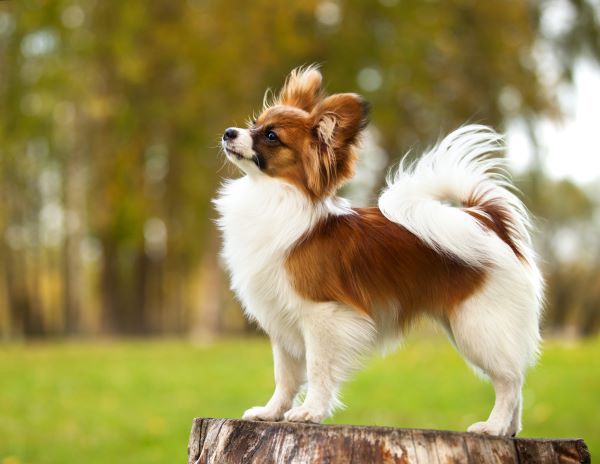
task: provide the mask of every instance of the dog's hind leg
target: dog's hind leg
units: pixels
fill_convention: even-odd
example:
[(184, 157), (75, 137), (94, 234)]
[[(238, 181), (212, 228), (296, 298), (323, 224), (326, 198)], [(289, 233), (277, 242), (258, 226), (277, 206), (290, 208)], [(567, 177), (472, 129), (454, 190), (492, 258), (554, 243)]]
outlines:
[(469, 431), (488, 434), (509, 436), (515, 435), (520, 431), (521, 417), (521, 390), (526, 369), (535, 360), (539, 341), (538, 302), (535, 290), (528, 282), (527, 277), (513, 269), (501, 270), (495, 269), (490, 275), (484, 287), (452, 313), (448, 318), (451, 335), (456, 347), (466, 360), (491, 380), (496, 394), (495, 404), (489, 417), (485, 422), (478, 422), (469, 427)]
[(520, 415), (519, 408), (521, 382), (517, 379), (509, 379), (497, 377), (491, 379), (493, 385), (495, 390), (496, 398), (494, 406), (487, 421), (478, 422), (471, 425), (467, 431), (492, 435), (511, 436), (515, 436), (519, 431), (519, 423), (515, 421), (516, 414)]
[(513, 414), (513, 418), (511, 423), (510, 430), (513, 430), (514, 432), (512, 436), (516, 436), (521, 430), (522, 426), (521, 422), (522, 412), (522, 393), (523, 392), (519, 391), (519, 395), (517, 407), (515, 409)]

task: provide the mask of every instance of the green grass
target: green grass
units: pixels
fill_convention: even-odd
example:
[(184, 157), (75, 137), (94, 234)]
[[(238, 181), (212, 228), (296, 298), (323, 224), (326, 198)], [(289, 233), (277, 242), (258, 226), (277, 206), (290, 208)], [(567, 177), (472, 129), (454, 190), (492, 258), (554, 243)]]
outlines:
[[(186, 446), (192, 418), (196, 416), (237, 417), (248, 407), (266, 402), (272, 389), (271, 357), (268, 342), (262, 339), (226, 340), (203, 347), (180, 341), (123, 342), (7, 345), (0, 348), (0, 464), (85, 462), (90, 463), (122, 462), (158, 463), (185, 462)], [(445, 341), (437, 338), (410, 339), (404, 348), (384, 359), (376, 358), (344, 389), (343, 399), (349, 408), (340, 412), (329, 422), (463, 430), (472, 422), (485, 418), (492, 405), (493, 393), (490, 385), (477, 379)], [(547, 342), (540, 364), (530, 372), (525, 389), (523, 436), (584, 437), (594, 454), (600, 452), (600, 339), (575, 343)]]

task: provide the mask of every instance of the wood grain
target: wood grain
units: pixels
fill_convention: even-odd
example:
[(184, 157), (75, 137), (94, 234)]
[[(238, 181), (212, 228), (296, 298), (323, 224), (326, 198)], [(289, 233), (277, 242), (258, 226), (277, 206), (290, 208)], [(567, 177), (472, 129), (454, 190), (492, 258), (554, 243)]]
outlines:
[(394, 464), (507, 463), (544, 463), (561, 464), (590, 463), (591, 459), (585, 442), (580, 439), (520, 439), (484, 436), (475, 434), (445, 431), (338, 425), (305, 424), (282, 422), (259, 422), (228, 419), (198, 418), (193, 421), (188, 448), (188, 464), (308, 463), (347, 464), (378, 463)]

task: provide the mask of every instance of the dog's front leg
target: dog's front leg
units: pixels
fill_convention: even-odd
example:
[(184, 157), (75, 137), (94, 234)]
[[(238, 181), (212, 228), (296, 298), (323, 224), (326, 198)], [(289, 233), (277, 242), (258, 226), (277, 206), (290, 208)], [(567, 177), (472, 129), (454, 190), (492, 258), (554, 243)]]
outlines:
[(249, 420), (278, 421), (282, 419), (285, 412), (291, 408), (293, 401), (305, 379), (305, 360), (294, 356), (279, 343), (272, 340), (273, 348), (275, 390), (271, 398), (265, 406), (258, 406), (251, 408), (244, 413), (243, 419)]
[(361, 358), (372, 348), (375, 332), (372, 320), (350, 308), (336, 303), (313, 304), (303, 313), (302, 328), (305, 344), (307, 376), (308, 381), (306, 397), (302, 405), (294, 407), (285, 414), (285, 420), (299, 422), (320, 422), (329, 416), (340, 403), (337, 397), (342, 382), (348, 378), (350, 374), (360, 366)]

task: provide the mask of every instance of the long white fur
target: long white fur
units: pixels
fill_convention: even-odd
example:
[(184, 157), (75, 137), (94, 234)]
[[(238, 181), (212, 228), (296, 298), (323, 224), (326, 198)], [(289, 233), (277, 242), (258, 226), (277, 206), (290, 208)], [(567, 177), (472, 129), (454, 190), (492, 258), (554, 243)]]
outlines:
[[(505, 175), (503, 159), (492, 155), (504, 150), (501, 136), (486, 126), (469, 125), (452, 132), (412, 166), (406, 168), (401, 164), (395, 175), (388, 177), (388, 185), (379, 200), (379, 208), (386, 217), (408, 229), (430, 246), (474, 266), (485, 266), (489, 273), (486, 286), (461, 305), (444, 324), (456, 347), (470, 364), (479, 372), (490, 378), (496, 391), (496, 403), (487, 421), (472, 424), (470, 431), (503, 435), (517, 434), (521, 426), (521, 388), (526, 368), (536, 361), (540, 342), (539, 325), (543, 287), (542, 277), (536, 265), (529, 232), (531, 225), (526, 209), (522, 203), (512, 192), (512, 186)], [(512, 250), (495, 234), (485, 228), (465, 210), (475, 210), (480, 215), (487, 215), (486, 211), (478, 205), (467, 208), (460, 205), (470, 198), (501, 205), (509, 214), (509, 234), (525, 261), (519, 260)]]
[(490, 379), (496, 391), (496, 403), (488, 421), (474, 424), (468, 430), (498, 435), (514, 435), (520, 430), (520, 393), (526, 370), (537, 358), (540, 339), (539, 332), (539, 313), (541, 305), (538, 297), (541, 283), (536, 272), (531, 272), (531, 267), (516, 259), (510, 250), (503, 249), (503, 256), (496, 256), (497, 262), (502, 263), (491, 268), (485, 287), (467, 300), (449, 317), (450, 331), (456, 348), (477, 371)]
[[(446, 253), (473, 265), (484, 264), (495, 258), (494, 253), (490, 253), (489, 248), (493, 233), (482, 233), (482, 226), (476, 219), (464, 212), (465, 208), (459, 208), (449, 205), (448, 201), (460, 204), (474, 195), (485, 201), (493, 200), (502, 204), (511, 215), (511, 235), (517, 246), (527, 259), (534, 261), (529, 232), (530, 224), (526, 210), (521, 201), (511, 192), (512, 186), (504, 175), (504, 158), (490, 156), (504, 150), (501, 136), (488, 127), (479, 125), (467, 125), (451, 133), (420, 158), (418, 162), (407, 168), (402, 163), (394, 175), (387, 177), (387, 187), (379, 198), (379, 208), (388, 219), (402, 225), (438, 251)], [(486, 215), (485, 211), (475, 207), (481, 215)]]
[[(337, 396), (341, 384), (360, 364), (360, 356), (370, 351), (376, 337), (372, 320), (339, 303), (317, 303), (304, 300), (293, 289), (285, 272), (284, 261), (291, 247), (322, 218), (332, 214), (353, 214), (344, 200), (330, 197), (316, 206), (292, 185), (258, 173), (250, 162), (235, 160), (248, 173), (245, 177), (225, 183), (214, 203), (221, 216), (217, 223), (224, 237), (222, 257), (231, 274), (231, 286), (242, 303), (247, 315), (256, 321), (269, 335), (274, 345), (276, 389), (273, 397), (266, 406), (252, 408), (243, 415), (247, 419), (280, 420), (285, 412), (288, 420), (320, 422), (341, 405)], [(307, 394), (303, 405), (288, 409), (306, 377), (308, 381)], [(297, 372), (294, 367), (301, 364), (303, 372)]]
[[(225, 182), (214, 202), (217, 210), (221, 216), (217, 223), (223, 234), (223, 245), (222, 256), (231, 276), (231, 286), (241, 301), (248, 316), (256, 320), (261, 326), (282, 348), (296, 357), (303, 357), (305, 353), (300, 316), (310, 316), (310, 312), (302, 309), (314, 303), (304, 301), (292, 288), (285, 270), (284, 262), (287, 254), (294, 244), (320, 220), (330, 215), (353, 214), (346, 200), (338, 197), (327, 198), (321, 203), (315, 204), (296, 188), (290, 184), (263, 174), (251, 161), (253, 155), (252, 140), (247, 129), (237, 129), (238, 135), (232, 142), (224, 143), (225, 152), (229, 148), (245, 156), (241, 160), (235, 157), (228, 157), (247, 175), (242, 178)], [(350, 333), (349, 338), (357, 338)]]
[[(496, 173), (498, 162), (483, 155), (500, 149), (500, 138), (490, 129), (480, 126), (467, 126), (451, 134), (411, 169), (400, 169), (380, 198), (379, 207), (389, 219), (402, 225), (433, 247), (475, 266), (485, 266), (488, 272), (485, 286), (466, 301), (443, 323), (455, 345), (469, 363), (490, 378), (496, 391), (496, 403), (487, 421), (473, 424), (470, 431), (511, 436), (520, 430), (521, 399), (520, 393), (526, 367), (535, 360), (538, 347), (542, 281), (529, 245), (528, 221), (524, 206), (507, 188), (507, 181)], [(315, 204), (294, 186), (263, 174), (252, 162), (252, 141), (244, 129), (237, 129), (242, 133), (228, 146), (244, 156), (241, 160), (231, 155), (229, 159), (245, 172), (246, 176), (225, 183), (214, 203), (221, 216), (217, 223), (224, 237), (222, 257), (231, 275), (231, 285), (249, 317), (255, 319), (271, 338), (273, 345), (276, 389), (267, 405), (249, 409), (244, 415), (245, 419), (307, 421), (318, 422), (328, 416), (339, 403), (337, 396), (341, 384), (360, 364), (361, 359), (389, 337), (390, 331), (385, 329), (385, 319), (373, 320), (337, 302), (317, 303), (302, 298), (294, 290), (285, 269), (286, 256), (295, 243), (320, 220), (329, 215), (353, 214), (344, 200), (334, 196)], [(483, 228), (462, 209), (444, 204), (445, 200), (460, 202), (474, 193), (481, 193), (483, 198), (501, 202), (512, 213), (512, 236), (527, 260), (522, 262), (501, 239)], [(303, 381), (307, 381), (307, 393), (303, 404), (291, 407)]]

